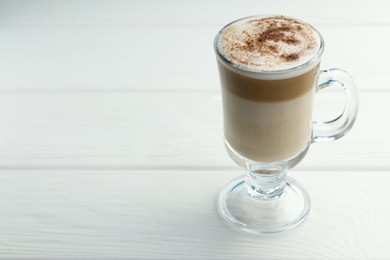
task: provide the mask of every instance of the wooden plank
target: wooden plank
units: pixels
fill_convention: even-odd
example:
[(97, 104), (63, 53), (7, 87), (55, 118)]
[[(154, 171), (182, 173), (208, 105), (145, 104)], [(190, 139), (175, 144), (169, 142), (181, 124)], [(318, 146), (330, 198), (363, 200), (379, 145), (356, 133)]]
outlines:
[(357, 171), (351, 172), (308, 171), (292, 174), (307, 187), (312, 199), (312, 209), (308, 221), (297, 230), (284, 236), (271, 238), (262, 238), (233, 231), (226, 227), (217, 215), (215, 203), (219, 190), (232, 178), (237, 175), (236, 171), (64, 171), (0, 171), (0, 209), (0, 257), (5, 259), (16, 258), (96, 258), (167, 259), (329, 259), (386, 259), (390, 257), (388, 242), (390, 238), (390, 197), (382, 195), (387, 192), (390, 175), (386, 172)]
[[(212, 169), (235, 169), (235, 165), (229, 158), (223, 147), (221, 100), (219, 91), (185, 92), (163, 92), (100, 92), (88, 93), (58, 92), (4, 93), (0, 95), (0, 169), (28, 169), (32, 168), (47, 169)], [(302, 169), (332, 170), (379, 169), (389, 169), (390, 146), (388, 117), (390, 93), (362, 91), (360, 112), (356, 125), (346, 137), (335, 142), (312, 145), (308, 155), (298, 167)], [(343, 104), (343, 96), (339, 93), (325, 92), (317, 96), (315, 118), (329, 119), (334, 117)]]
[(350, 0), (344, 1), (330, 0), (325, 3), (318, 3), (314, 1), (303, 0), (297, 1), (268, 1), (248, 0), (237, 2), (232, 0), (206, 1), (184, 1), (172, 0), (160, 1), (156, 0), (148, 1), (101, 1), (78, 0), (58, 1), (54, 2), (49, 0), (21, 1), (3, 0), (0, 4), (1, 25), (6, 26), (28, 27), (35, 26), (114, 26), (170, 26), (203, 25), (226, 23), (234, 19), (258, 13), (269, 14), (281, 14), (299, 17), (319, 23), (334, 24), (375, 24), (390, 24), (390, 19), (388, 15), (389, 4), (386, 0), (356, 1)]
[[(2, 35), (0, 43), (0, 70), (3, 74), (0, 78), (0, 90), (14, 91), (37, 90), (80, 90), (84, 91), (99, 90), (159, 90), (170, 91), (219, 89), (219, 81), (215, 57), (212, 45), (214, 36), (223, 23), (214, 26), (198, 27), (160, 28), (156, 27), (144, 28), (139, 27), (125, 28), (60, 28), (56, 27), (42, 28), (2, 28)], [(390, 84), (387, 74), (387, 64), (390, 59), (390, 53), (385, 51), (390, 40), (389, 26), (379, 27), (365, 26), (357, 27), (320, 25), (318, 28), (326, 39), (326, 48), (322, 64), (324, 68), (341, 67), (350, 72), (361, 89), (388, 89)], [(379, 34), (382, 39), (374, 43), (372, 39), (376, 39)], [(374, 46), (367, 51), (368, 46)], [(367, 64), (376, 64), (368, 67)]]

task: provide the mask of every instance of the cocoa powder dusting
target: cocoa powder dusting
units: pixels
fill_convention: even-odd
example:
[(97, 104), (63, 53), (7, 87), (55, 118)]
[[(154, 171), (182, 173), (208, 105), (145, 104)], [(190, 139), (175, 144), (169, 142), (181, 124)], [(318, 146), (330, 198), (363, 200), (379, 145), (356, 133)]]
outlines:
[(297, 39), (293, 37), (288, 37), (290, 38), (282, 39), (282, 41), (290, 45), (295, 45), (300, 43), (301, 42)]
[(299, 54), (295, 53), (293, 53), (291, 54), (286, 55), (286, 54), (280, 56), (280, 58), (281, 58), (287, 62), (295, 61), (299, 59)]
[[(274, 43), (283, 42), (289, 45), (295, 45), (300, 43), (300, 40), (296, 38), (294, 34), (294, 30), (302, 30), (301, 26), (295, 27), (291, 25), (286, 21), (283, 23), (270, 22), (266, 22), (265, 19), (251, 21), (251, 24), (257, 26), (262, 26), (266, 25), (268, 29), (258, 34), (254, 34), (250, 35), (247, 31), (243, 31), (246, 36), (245, 44), (239, 47), (241, 50), (250, 52), (257, 51), (264, 54), (274, 53), (275, 55), (278, 51), (278, 47)], [(290, 61), (299, 59), (299, 53), (295, 53), (287, 59), (283, 56), (283, 60)]]
[(246, 22), (246, 27), (241, 30), (239, 26), (227, 28), (226, 36), (223, 40), (225, 45), (223, 47), (233, 61), (237, 61), (241, 65), (257, 67), (256, 66), (268, 67), (279, 66), (277, 64), (298, 62), (303, 57), (315, 51), (314, 49), (318, 47), (318, 43), (311, 28), (306, 24), (297, 20), (280, 16), (260, 18), (254, 18)]

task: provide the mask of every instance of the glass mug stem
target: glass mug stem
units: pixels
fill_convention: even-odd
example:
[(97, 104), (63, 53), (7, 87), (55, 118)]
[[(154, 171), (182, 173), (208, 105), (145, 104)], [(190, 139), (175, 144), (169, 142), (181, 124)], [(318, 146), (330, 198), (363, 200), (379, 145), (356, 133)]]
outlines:
[(248, 195), (254, 198), (266, 200), (275, 199), (279, 198), (283, 193), (286, 183), (287, 169), (286, 169), (271, 173), (258, 173), (247, 171), (245, 179), (245, 183), (247, 187)]

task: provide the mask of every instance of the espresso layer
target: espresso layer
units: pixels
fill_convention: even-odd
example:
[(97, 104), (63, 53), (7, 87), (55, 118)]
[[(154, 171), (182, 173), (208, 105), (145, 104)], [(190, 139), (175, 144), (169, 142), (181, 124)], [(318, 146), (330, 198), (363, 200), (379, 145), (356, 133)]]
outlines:
[(232, 69), (228, 68), (218, 60), (218, 65), (220, 74), (221, 86), (233, 94), (243, 99), (261, 102), (278, 102), (296, 98), (303, 95), (308, 92), (314, 90), (315, 86), (314, 86), (318, 71), (319, 64), (310, 71), (298, 76), (292, 78), (275, 80), (266, 80), (251, 78), (240, 74)]

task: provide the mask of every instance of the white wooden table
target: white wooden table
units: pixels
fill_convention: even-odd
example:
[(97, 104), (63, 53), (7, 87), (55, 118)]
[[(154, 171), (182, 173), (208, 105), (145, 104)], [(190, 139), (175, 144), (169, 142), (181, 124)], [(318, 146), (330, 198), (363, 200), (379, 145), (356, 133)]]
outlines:
[[(390, 120), (390, 62), (390, 5), (385, 1), (308, 1), (177, 1), (2, 1), (0, 5), (0, 259), (42, 258), (219, 259), (307, 259), (390, 259), (390, 197), (388, 193), (390, 181)], [(327, 44), (322, 67), (342, 67), (353, 75), (360, 91), (360, 114), (353, 130), (344, 138), (334, 143), (313, 145), (308, 155), (290, 174), (304, 184), (312, 197), (312, 209), (308, 221), (293, 233), (275, 238), (262, 238), (232, 231), (223, 224), (216, 212), (216, 199), (219, 191), (228, 181), (243, 172), (227, 156), (222, 143), (222, 118), (218, 76), (212, 43), (217, 30), (234, 19), (258, 13), (283, 14), (303, 19), (314, 25), (322, 32)], [(317, 96), (315, 118), (330, 118), (342, 109), (343, 97), (339, 92), (324, 92)]]

